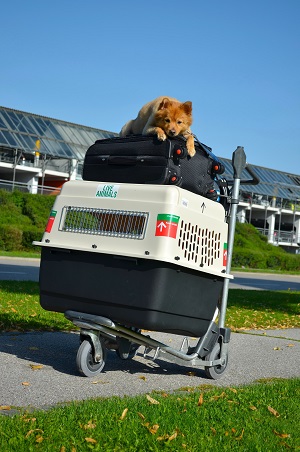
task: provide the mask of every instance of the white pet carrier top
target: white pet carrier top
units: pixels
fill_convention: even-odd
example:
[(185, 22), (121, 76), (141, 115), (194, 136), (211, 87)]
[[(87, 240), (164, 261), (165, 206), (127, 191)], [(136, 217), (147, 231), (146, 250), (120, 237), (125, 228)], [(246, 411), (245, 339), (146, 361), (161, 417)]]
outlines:
[(64, 184), (61, 193), (56, 199), (42, 241), (33, 243), (43, 247), (60, 248), (90, 252), (110, 254), (163, 261), (218, 276), (232, 278), (226, 272), (228, 226), (225, 220), (225, 211), (221, 204), (174, 186), (104, 183), (84, 181), (71, 181)]

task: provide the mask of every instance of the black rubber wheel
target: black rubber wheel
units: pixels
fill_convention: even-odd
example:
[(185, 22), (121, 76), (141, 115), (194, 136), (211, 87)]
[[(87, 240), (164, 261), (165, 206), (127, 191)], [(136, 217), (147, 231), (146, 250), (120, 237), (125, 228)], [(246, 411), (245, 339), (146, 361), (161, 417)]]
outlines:
[(134, 358), (140, 345), (129, 341), (127, 339), (121, 338), (117, 338), (118, 349), (117, 347), (116, 352), (116, 353), (119, 358), (123, 360), (130, 359)]
[[(123, 360), (130, 359), (131, 359), (135, 356), (140, 345), (133, 342), (125, 338), (119, 337), (116, 338), (117, 346), (116, 353), (119, 358)], [(141, 329), (135, 327), (131, 327), (130, 329), (135, 332), (140, 333)]]
[(81, 374), (87, 377), (93, 377), (101, 373), (104, 367), (107, 353), (106, 349), (101, 342), (102, 347), (101, 348), (101, 352), (102, 356), (99, 362), (95, 362), (92, 351), (92, 346), (89, 340), (85, 339), (81, 344), (78, 350), (76, 360), (77, 368)]
[[(216, 379), (222, 378), (221, 377), (226, 369), (228, 362), (228, 356), (227, 354), (224, 365), (219, 365), (211, 367), (205, 366), (205, 372), (207, 377), (211, 379), (218, 380)], [(216, 343), (212, 351), (207, 355), (205, 359), (209, 361), (213, 361), (219, 359), (220, 357), (220, 344)]]

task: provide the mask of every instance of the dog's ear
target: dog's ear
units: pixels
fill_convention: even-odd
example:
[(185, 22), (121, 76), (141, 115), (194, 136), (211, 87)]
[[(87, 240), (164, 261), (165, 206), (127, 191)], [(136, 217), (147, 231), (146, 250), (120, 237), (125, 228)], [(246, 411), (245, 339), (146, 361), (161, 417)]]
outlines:
[(168, 107), (170, 103), (169, 99), (168, 98), (164, 98), (161, 102), (158, 108), (158, 110), (164, 109)]
[(186, 101), (188, 102), (183, 103), (181, 106), (185, 113), (187, 114), (191, 114), (192, 110), (192, 102), (190, 101)]

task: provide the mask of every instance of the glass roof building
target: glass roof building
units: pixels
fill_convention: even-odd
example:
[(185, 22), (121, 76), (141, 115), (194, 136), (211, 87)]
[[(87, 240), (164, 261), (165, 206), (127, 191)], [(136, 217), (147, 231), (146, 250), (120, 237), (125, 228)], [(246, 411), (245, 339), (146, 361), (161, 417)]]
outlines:
[(109, 138), (118, 134), (106, 131), (49, 118), (19, 111), (3, 107), (0, 107), (0, 147), (14, 149), (23, 150), (23, 153), (34, 153), (37, 149), (42, 154), (54, 157), (69, 159), (83, 160), (88, 147), (98, 139)]
[[(298, 175), (288, 173), (255, 165), (251, 165), (253, 168), (260, 181), (258, 185), (242, 185), (240, 189), (244, 192), (254, 193), (262, 196), (281, 198), (287, 200), (300, 200), (300, 176)], [(225, 166), (225, 170), (224, 177), (228, 179), (233, 179), (233, 173), (232, 166), (230, 160), (221, 158)], [(243, 180), (251, 178), (245, 170), (242, 175)]]
[[(251, 165), (254, 172), (259, 179), (259, 183), (255, 185), (240, 184), (240, 201), (238, 207), (237, 219), (241, 222), (247, 222), (253, 224), (263, 234), (268, 237), (269, 244), (279, 245), (288, 251), (300, 253), (300, 176), (293, 174), (284, 172), (255, 165)], [(221, 159), (225, 167), (225, 171), (223, 175), (227, 180), (233, 180), (233, 171), (230, 159)], [(245, 169), (242, 173), (241, 180), (248, 180), (252, 178)]]
[(12, 189), (16, 188), (33, 193), (53, 193), (57, 193), (64, 182), (70, 179), (80, 179), (82, 165), (86, 151), (96, 140), (113, 137), (116, 133), (80, 125), (4, 107), (0, 107), (0, 188)]
[[(11, 190), (15, 188), (33, 193), (58, 193), (64, 182), (71, 179), (80, 179), (82, 166), (86, 151), (96, 140), (119, 136), (116, 133), (16, 110), (0, 106), (0, 188)], [(299, 249), (300, 239), (300, 175), (292, 174), (255, 165), (251, 165), (260, 180), (259, 185), (241, 185), (241, 201), (238, 208), (238, 219), (253, 224), (268, 236), (269, 242), (274, 243), (274, 235), (276, 231), (277, 243), (281, 245), (285, 240)], [(225, 166), (224, 177), (229, 180), (233, 178), (233, 172), (230, 160), (220, 157)], [(249, 174), (244, 170), (242, 178), (249, 179)]]

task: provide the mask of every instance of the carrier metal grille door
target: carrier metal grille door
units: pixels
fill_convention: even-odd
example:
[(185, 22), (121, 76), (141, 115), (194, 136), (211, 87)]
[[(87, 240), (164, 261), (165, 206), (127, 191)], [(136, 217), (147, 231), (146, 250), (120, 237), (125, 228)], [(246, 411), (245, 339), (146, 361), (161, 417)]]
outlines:
[(181, 221), (179, 233), (178, 245), (184, 254), (184, 258), (188, 261), (192, 261), (199, 264), (199, 266), (212, 266), (215, 260), (220, 259), (221, 245), (221, 234), (212, 230)]
[(149, 214), (146, 212), (142, 212), (119, 210), (100, 209), (69, 206), (63, 206), (59, 230), (63, 232), (68, 232), (84, 234), (98, 235), (134, 239), (143, 239), (145, 235), (146, 226)]

